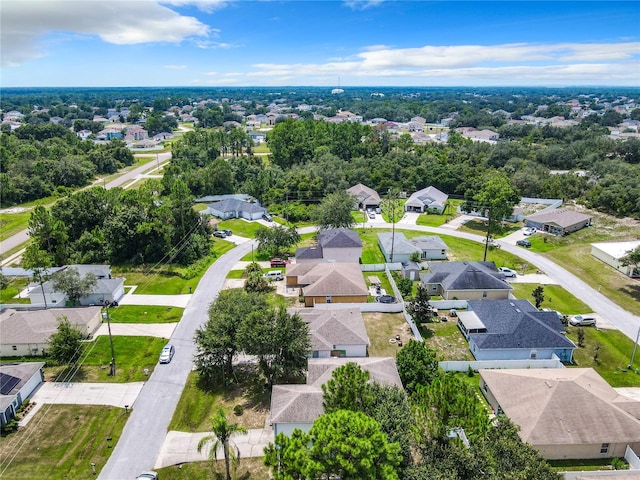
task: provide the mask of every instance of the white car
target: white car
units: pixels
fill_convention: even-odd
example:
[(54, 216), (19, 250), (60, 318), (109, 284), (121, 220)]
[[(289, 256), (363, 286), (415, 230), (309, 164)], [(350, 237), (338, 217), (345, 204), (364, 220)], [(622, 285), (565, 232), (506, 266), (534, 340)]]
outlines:
[(576, 316), (570, 318), (569, 323), (570, 325), (575, 326), (596, 326), (596, 319), (593, 317), (588, 317), (580, 315), (576, 315)]
[(500, 267), (499, 266), (498, 271), (502, 273), (507, 277), (515, 278), (517, 276), (517, 272), (515, 270), (505, 267)]
[(175, 349), (173, 345), (169, 344), (167, 344), (162, 350), (159, 359), (160, 364), (166, 363), (170, 363), (175, 352)]
[(536, 233), (536, 229), (532, 227), (526, 227), (523, 232), (525, 236), (529, 236), (532, 235)]
[(141, 473), (137, 478), (136, 476), (136, 480), (158, 480), (158, 476), (157, 472), (153, 471), (146, 471)]

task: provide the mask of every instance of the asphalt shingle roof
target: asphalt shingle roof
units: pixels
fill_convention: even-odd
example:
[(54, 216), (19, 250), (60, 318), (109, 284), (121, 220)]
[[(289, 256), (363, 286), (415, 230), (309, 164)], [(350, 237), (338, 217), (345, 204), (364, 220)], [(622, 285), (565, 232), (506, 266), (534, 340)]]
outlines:
[(318, 235), (318, 244), (323, 248), (339, 248), (362, 247), (362, 243), (357, 232), (353, 230), (344, 228), (340, 228), (336, 229), (332, 229), (321, 231)]
[(429, 264), (430, 273), (425, 273), (420, 275), (422, 282), (426, 284), (432, 284), (437, 283), (441, 284), (445, 290), (511, 290), (512, 288), (508, 283), (504, 281), (504, 275), (498, 271), (493, 262), (434, 262)]

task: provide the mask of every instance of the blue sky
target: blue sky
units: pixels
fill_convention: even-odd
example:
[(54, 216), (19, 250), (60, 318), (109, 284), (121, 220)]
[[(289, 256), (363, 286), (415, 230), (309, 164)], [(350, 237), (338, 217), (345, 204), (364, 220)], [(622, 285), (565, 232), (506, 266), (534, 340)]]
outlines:
[(636, 1), (503, 1), (493, 2), (368, 0), (364, 1), (176, 0), (0, 0), (1, 87), (55, 86), (265, 86), (298, 85), (321, 86), (564, 86), (569, 85), (640, 86), (640, 9)]

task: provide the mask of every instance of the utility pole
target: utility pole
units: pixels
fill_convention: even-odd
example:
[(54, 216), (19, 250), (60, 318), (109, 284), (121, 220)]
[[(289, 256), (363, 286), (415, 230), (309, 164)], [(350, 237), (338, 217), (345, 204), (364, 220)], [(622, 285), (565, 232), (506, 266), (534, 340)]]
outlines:
[(105, 300), (105, 305), (106, 315), (108, 326), (108, 330), (110, 345), (111, 353), (110, 376), (115, 376), (116, 372), (115, 355), (114, 351), (113, 340), (110, 325), (110, 321), (109, 308), (110, 304), (108, 300)]
[(491, 215), (490, 208), (487, 208), (487, 216), (488, 220), (487, 225), (487, 233), (485, 241), (484, 256), (484, 260), (486, 263), (488, 249), (490, 238), (491, 217)]
[(392, 203), (391, 198), (391, 194), (392, 188), (389, 188), (388, 193), (388, 201), (391, 209), (392, 223), (392, 240), (391, 244), (390, 263), (393, 263), (394, 246), (395, 234), (395, 202)]
[(638, 331), (634, 345), (634, 347), (629, 365), (628, 364), (628, 369), (631, 369), (633, 366), (634, 361), (636, 352), (638, 346), (638, 342), (640, 338), (640, 327), (639, 325)]

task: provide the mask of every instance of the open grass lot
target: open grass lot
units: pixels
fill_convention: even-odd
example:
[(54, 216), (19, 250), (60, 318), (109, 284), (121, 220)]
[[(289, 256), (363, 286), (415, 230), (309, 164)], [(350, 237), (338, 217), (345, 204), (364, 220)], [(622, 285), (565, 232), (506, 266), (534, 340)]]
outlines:
[(370, 342), (368, 353), (370, 357), (395, 357), (399, 348), (396, 343), (390, 343), (389, 339), (395, 339), (396, 335), (400, 335), (402, 343), (406, 343), (412, 338), (414, 338), (409, 325), (406, 323), (402, 314), (391, 314), (375, 312), (363, 313), (364, 322)]
[(86, 342), (85, 347), (85, 352), (82, 357), (82, 366), (78, 369), (71, 367), (45, 367), (45, 379), (60, 381), (117, 383), (143, 381), (149, 378), (143, 373), (146, 367), (150, 374), (158, 362), (160, 352), (168, 340), (151, 337), (123, 336), (113, 336), (113, 340), (116, 365), (116, 374), (113, 378), (109, 374), (109, 368), (111, 357), (110, 345), (108, 336), (100, 336), (93, 342)]
[[(290, 248), (289, 252), (292, 257), (295, 253), (296, 248), (313, 245), (315, 243), (316, 233), (308, 233), (300, 235), (301, 240), (298, 244)], [(240, 260), (245, 261), (266, 261), (270, 260), (271, 256), (264, 252), (259, 252), (256, 248), (254, 251), (247, 254)], [(285, 255), (286, 258), (290, 255)]]
[[(565, 315), (572, 315), (591, 312), (591, 308), (587, 305), (568, 292), (562, 287), (558, 285), (541, 285), (544, 289), (544, 301), (540, 308), (549, 308), (557, 311)], [(539, 285), (535, 284), (511, 283), (513, 289), (512, 293), (516, 298), (527, 300), (535, 306), (535, 301), (532, 294), (533, 290)]]
[(387, 229), (357, 228), (356, 230), (358, 233), (363, 245), (362, 256), (362, 263), (367, 264), (385, 263), (385, 260), (378, 244), (378, 238), (376, 234), (384, 232), (391, 232), (391, 229)]
[[(227, 414), (229, 421), (240, 424), (248, 428), (263, 428), (269, 411), (270, 403), (270, 392), (252, 368), (243, 369), (237, 366), (235, 369), (238, 382), (225, 387), (219, 382), (209, 383), (200, 380), (200, 375), (196, 372), (190, 373), (181, 397), (169, 426), (169, 430), (192, 432), (200, 432), (209, 431), (211, 427), (210, 419), (216, 413), (218, 408), (222, 407)], [(237, 405), (242, 405), (244, 409), (242, 415), (235, 415), (233, 408)]]
[(31, 214), (30, 210), (25, 212), (15, 213), (0, 213), (0, 242), (23, 230), (28, 227), (28, 222)]
[(227, 229), (232, 231), (233, 235), (237, 235), (243, 237), (250, 238), (254, 238), (256, 230), (263, 228), (268, 228), (258, 222), (254, 221), (248, 221), (241, 219), (229, 219), (221, 221), (218, 225), (219, 230)]
[(210, 255), (187, 267), (169, 265), (154, 269), (148, 266), (116, 266), (112, 267), (112, 273), (114, 277), (125, 277), (125, 285), (130, 286), (137, 285), (136, 294), (159, 294), (172, 295), (192, 293), (209, 266), (220, 256), (235, 247), (233, 243), (220, 239), (216, 239), (212, 247)]
[[(640, 369), (640, 354), (636, 355), (632, 371), (626, 371), (633, 351), (633, 341), (617, 330), (597, 329), (590, 327), (584, 327), (585, 338), (583, 347), (579, 347), (574, 350), (574, 360), (575, 366), (583, 368), (593, 368), (613, 387), (640, 387), (640, 375), (633, 372), (635, 368)], [(567, 326), (567, 336), (577, 345), (578, 327)], [(594, 360), (595, 345), (600, 344), (597, 360)]]
[(13, 480), (59, 480), (96, 478), (92, 473), (90, 463), (95, 463), (97, 474), (103, 468), (120, 436), (127, 418), (123, 409), (103, 406), (53, 405), (43, 407), (24, 429), (0, 439), (0, 455), (4, 476)]
[[(162, 480), (223, 480), (225, 476), (224, 460), (219, 459), (213, 466), (211, 462), (200, 462), (188, 463), (178, 466), (172, 466), (156, 470)], [(237, 468), (231, 470), (232, 478), (236, 480), (262, 480), (270, 478), (270, 470), (263, 465), (263, 457), (257, 458), (241, 458)]]
[(184, 309), (177, 307), (153, 306), (129, 305), (123, 305), (109, 309), (109, 315), (112, 323), (175, 323), (181, 320)]
[(420, 331), (426, 344), (437, 351), (441, 359), (453, 361), (474, 360), (474, 359), (468, 347), (468, 343), (463, 336), (457, 326), (457, 318), (451, 318), (446, 322), (440, 322), (424, 324), (420, 325)]
[(453, 215), (449, 215), (427, 214), (422, 214), (417, 218), (416, 223), (417, 225), (433, 227), (439, 227), (456, 217)]
[[(487, 227), (485, 224), (486, 220), (476, 219), (472, 219), (463, 224), (458, 230), (483, 236), (486, 236), (487, 231)], [(496, 238), (500, 238), (508, 235), (522, 228), (522, 223), (518, 222), (518, 223), (503, 222), (503, 232), (492, 232), (492, 236)]]

